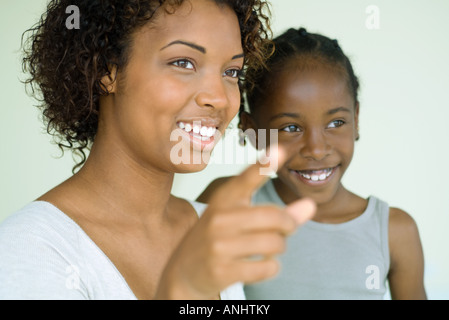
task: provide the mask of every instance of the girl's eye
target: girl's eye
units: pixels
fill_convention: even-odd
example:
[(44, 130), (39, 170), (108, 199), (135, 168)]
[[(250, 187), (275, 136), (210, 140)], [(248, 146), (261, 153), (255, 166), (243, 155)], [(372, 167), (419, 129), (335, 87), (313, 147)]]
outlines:
[(190, 61), (186, 59), (180, 59), (173, 62), (172, 61), (172, 65), (176, 66), (177, 67), (185, 69), (193, 70), (195, 69), (193, 63)]
[(336, 128), (340, 127), (346, 123), (342, 120), (335, 120), (331, 122), (328, 126), (328, 128)]
[(294, 125), (289, 125), (281, 129), (280, 130), (280, 131), (289, 132), (299, 132), (300, 130), (300, 128), (298, 126)]
[(224, 76), (227, 76), (233, 78), (239, 78), (241, 75), (241, 70), (239, 69), (229, 69), (224, 72)]

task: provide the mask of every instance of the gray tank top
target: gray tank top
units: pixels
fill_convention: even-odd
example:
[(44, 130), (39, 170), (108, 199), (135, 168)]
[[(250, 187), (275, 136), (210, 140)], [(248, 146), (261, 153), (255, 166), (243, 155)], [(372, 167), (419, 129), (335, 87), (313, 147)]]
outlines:
[[(368, 206), (363, 214), (352, 220), (338, 224), (328, 224), (309, 221), (288, 238), (286, 252), (279, 257), (281, 265), (281, 271), (275, 278), (254, 284), (245, 286), (246, 299), (336, 299), (383, 299), (386, 292), (386, 281), (390, 263), (388, 241), (388, 223), (389, 209), (388, 204), (372, 196), (368, 200)], [(276, 192), (271, 180), (256, 192), (252, 199), (254, 204), (274, 203), (281, 206), (286, 206)]]

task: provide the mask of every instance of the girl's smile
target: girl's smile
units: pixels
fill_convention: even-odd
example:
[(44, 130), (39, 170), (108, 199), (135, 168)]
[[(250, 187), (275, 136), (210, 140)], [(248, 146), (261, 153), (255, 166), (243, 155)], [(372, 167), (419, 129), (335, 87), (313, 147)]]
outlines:
[(339, 166), (322, 169), (296, 170), (291, 169), (287, 170), (295, 177), (305, 184), (309, 186), (314, 187), (322, 186), (326, 184), (333, 178), (335, 173), (338, 169)]
[(321, 67), (313, 64), (305, 68), (289, 69), (277, 75), (277, 81), (265, 102), (259, 106), (260, 110), (254, 118), (256, 128), (278, 129), (279, 135), (279, 143), (288, 146), (290, 153), (290, 159), (284, 167), (278, 173), (279, 180), (275, 184), (278, 189), (282, 189), (281, 195), (287, 203), (301, 197), (310, 197), (319, 204), (331, 201), (342, 187), (341, 179), (352, 159), (357, 128), (358, 115), (356, 106), (347, 86), (344, 75), (337, 69), (327, 66)]

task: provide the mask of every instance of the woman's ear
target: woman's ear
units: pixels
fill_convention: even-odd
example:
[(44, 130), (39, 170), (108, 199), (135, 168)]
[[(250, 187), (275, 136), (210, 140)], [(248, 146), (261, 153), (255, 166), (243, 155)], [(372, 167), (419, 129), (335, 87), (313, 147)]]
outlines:
[(118, 69), (116, 64), (112, 64), (114, 65), (109, 66), (109, 74), (105, 75), (100, 81), (102, 89), (105, 90), (106, 94), (116, 93), (116, 86), (117, 88), (116, 82)]
[(238, 126), (239, 130), (239, 142), (242, 146), (246, 145), (246, 137), (250, 141), (251, 145), (257, 149), (257, 127), (253, 118), (252, 115), (245, 111), (241, 111), (239, 115), (240, 121)]

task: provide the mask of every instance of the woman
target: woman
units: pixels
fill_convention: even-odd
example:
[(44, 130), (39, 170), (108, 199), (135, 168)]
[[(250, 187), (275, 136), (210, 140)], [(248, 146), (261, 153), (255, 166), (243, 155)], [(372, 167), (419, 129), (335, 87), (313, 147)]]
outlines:
[[(256, 164), (219, 190), (199, 219), (204, 207), (170, 195), (174, 173), (199, 171), (204, 168), (204, 156), (211, 152), (219, 132), (223, 132), (240, 107), (239, 76), (245, 65), (252, 68), (260, 67), (266, 54), (267, 17), (262, 13), (267, 4), (263, 0), (244, 1), (197, 0), (181, 1), (79, 1), (80, 29), (66, 29), (65, 22), (69, 1), (51, 1), (48, 9), (31, 37), (32, 47), (24, 62), (31, 75), (30, 83), (37, 85), (43, 99), (42, 109), (50, 131), (55, 130), (61, 139), (60, 144), (76, 150), (82, 155), (79, 172), (7, 219), (0, 227), (0, 298), (77, 299), (236, 299), (244, 297), (241, 287), (234, 283), (258, 281), (274, 275), (279, 267), (273, 256), (283, 250), (286, 236), (313, 213), (313, 206), (308, 202), (298, 202), (283, 210), (272, 206), (250, 208), (250, 195), (266, 178), (258, 173), (262, 164)], [(255, 260), (247, 258), (256, 255), (264, 258)], [(84, 151), (91, 148), (87, 161)]]

